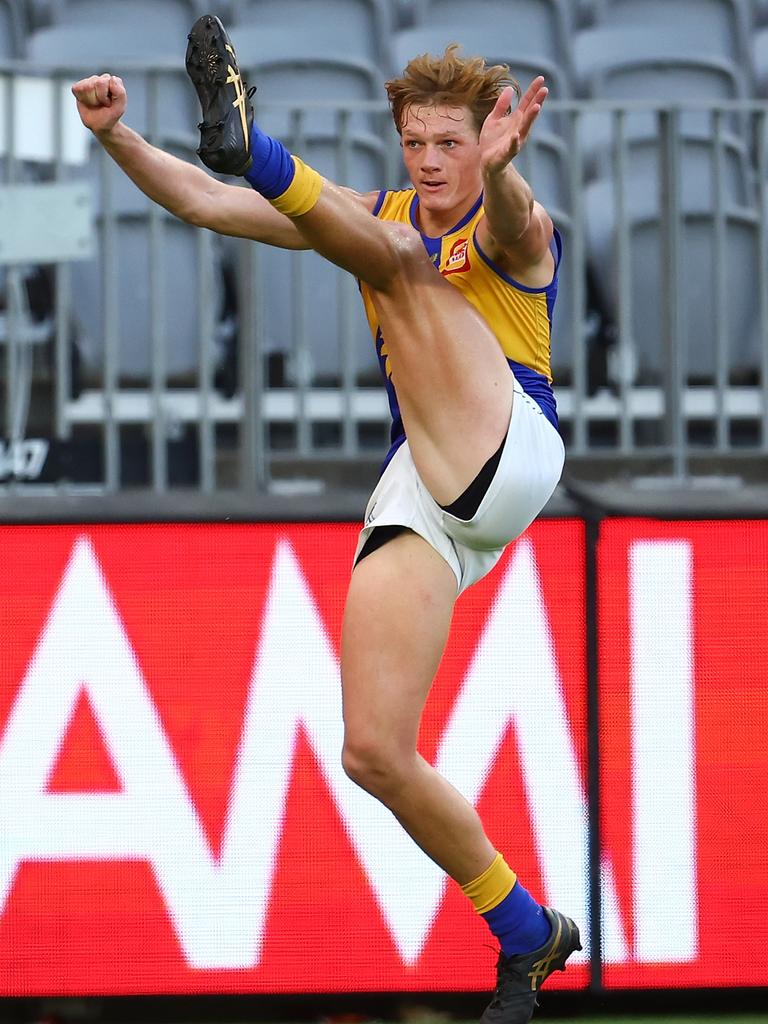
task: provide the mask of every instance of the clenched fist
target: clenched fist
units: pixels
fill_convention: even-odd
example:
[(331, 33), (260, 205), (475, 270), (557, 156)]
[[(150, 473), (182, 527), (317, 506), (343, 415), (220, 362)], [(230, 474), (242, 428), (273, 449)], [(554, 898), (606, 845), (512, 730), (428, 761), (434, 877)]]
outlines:
[(109, 132), (125, 113), (127, 98), (126, 91), (121, 78), (108, 74), (89, 76), (72, 85), (72, 92), (76, 99), (79, 115), (84, 125), (95, 133)]

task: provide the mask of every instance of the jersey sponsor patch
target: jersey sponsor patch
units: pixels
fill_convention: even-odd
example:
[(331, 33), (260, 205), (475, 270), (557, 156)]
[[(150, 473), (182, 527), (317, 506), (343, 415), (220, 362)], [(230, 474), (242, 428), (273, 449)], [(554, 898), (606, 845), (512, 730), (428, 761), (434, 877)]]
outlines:
[(468, 256), (468, 238), (459, 238), (452, 246), (444, 267), (442, 270), (443, 275), (470, 270), (470, 264)]

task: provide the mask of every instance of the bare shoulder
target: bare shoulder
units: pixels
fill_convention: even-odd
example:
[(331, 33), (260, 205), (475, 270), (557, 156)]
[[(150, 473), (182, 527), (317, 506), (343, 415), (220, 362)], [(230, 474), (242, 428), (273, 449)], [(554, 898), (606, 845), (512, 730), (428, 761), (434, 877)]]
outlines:
[(544, 288), (550, 283), (554, 274), (555, 262), (551, 247), (554, 231), (554, 225), (546, 209), (539, 203), (534, 201), (528, 225), (522, 235), (513, 242), (506, 241), (503, 245), (496, 240), (487, 217), (483, 217), (478, 225), (477, 234), (478, 241), (488, 257), (505, 272), (527, 287)]

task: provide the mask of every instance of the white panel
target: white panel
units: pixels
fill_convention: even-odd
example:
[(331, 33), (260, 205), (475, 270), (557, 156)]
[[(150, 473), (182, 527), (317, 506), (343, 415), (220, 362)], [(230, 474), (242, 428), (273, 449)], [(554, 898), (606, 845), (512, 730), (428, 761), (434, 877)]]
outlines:
[(0, 186), (0, 223), (4, 224), (0, 242), (0, 264), (35, 262), (56, 262), (75, 259), (87, 259), (93, 256), (95, 245), (90, 187), (84, 183), (44, 183), (29, 185)]
[(630, 596), (634, 844), (635, 954), (639, 962), (686, 961), (696, 958), (698, 943), (698, 917), (695, 855), (696, 833), (695, 810), (695, 723), (691, 594), (692, 560), (690, 545), (683, 541), (644, 541), (633, 543), (630, 552)]
[[(91, 134), (82, 124), (68, 83), (62, 81), (57, 90), (51, 78), (19, 75), (13, 79), (13, 147), (16, 158), (20, 160), (46, 162), (62, 159), (65, 163), (83, 165), (87, 162)], [(6, 122), (8, 77), (3, 75), (0, 79), (0, 155), (6, 155), (8, 147), (8, 127)], [(57, 120), (61, 143), (59, 148), (56, 144)]]

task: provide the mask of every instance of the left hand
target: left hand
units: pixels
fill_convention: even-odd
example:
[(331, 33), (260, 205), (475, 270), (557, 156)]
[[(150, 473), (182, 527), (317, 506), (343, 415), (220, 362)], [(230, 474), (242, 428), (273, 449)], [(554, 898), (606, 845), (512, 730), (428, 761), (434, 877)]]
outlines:
[(514, 90), (510, 85), (502, 91), (492, 111), (486, 117), (479, 136), (479, 142), (481, 153), (481, 166), (484, 173), (502, 171), (525, 145), (532, 126), (541, 109), (548, 93), (543, 76), (538, 76), (529, 86), (514, 109), (510, 109), (514, 99)]

